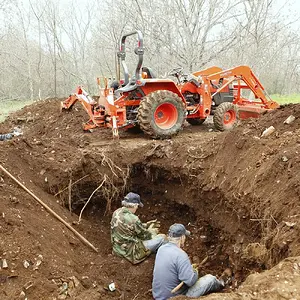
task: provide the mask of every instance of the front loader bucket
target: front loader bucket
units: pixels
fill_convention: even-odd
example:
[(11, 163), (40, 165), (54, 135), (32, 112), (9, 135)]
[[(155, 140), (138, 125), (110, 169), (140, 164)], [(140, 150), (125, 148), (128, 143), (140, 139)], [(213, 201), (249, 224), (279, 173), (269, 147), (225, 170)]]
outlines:
[(245, 119), (252, 118), (256, 118), (260, 117), (260, 115), (268, 111), (272, 111), (272, 109), (268, 109), (259, 107), (257, 105), (249, 106), (251, 105), (246, 106), (242, 106), (238, 105), (237, 104), (238, 110), (239, 119), (243, 120)]

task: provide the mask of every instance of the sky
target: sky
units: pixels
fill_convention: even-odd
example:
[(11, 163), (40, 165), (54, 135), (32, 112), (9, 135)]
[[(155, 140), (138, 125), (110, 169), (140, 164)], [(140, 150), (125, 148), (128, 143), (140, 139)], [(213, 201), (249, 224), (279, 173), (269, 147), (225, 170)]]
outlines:
[[(296, 23), (299, 29), (300, 27), (300, 0), (274, 0), (274, 8), (278, 10), (280, 9), (286, 16), (287, 21), (288, 20), (293, 19), (298, 19), (298, 23), (297, 21)], [(60, 3), (63, 3), (67, 5), (73, 0), (56, 0)], [(94, 0), (79, 0), (80, 4), (83, 6), (84, 3), (96, 1)], [(114, 0), (110, 0), (113, 3)], [(154, 0), (148, 0), (151, 1), (156, 1)], [(105, 0), (108, 2), (109, 2), (109, 0)], [(26, 0), (24, 1), (28, 1), (30, 0)], [(222, 1), (226, 2), (226, 0)], [(102, 0), (97, 0), (100, 1)]]
[[(286, 15), (287, 21), (293, 19), (297, 20), (294, 25), (298, 28), (300, 28), (300, 1), (298, 0), (285, 0), (287, 1), (281, 0), (276, 0), (275, 8), (282, 9), (282, 12)], [(284, 3), (288, 3), (286, 5), (282, 4)]]
[[(300, 29), (300, 0), (273, 0), (274, 6), (274, 11), (280, 11), (280, 16), (281, 14), (280, 20), (288, 23), (292, 20), (294, 21), (290, 26), (294, 29)], [(70, 2), (77, 2), (79, 9), (84, 9), (87, 3), (91, 4), (97, 2), (101, 2), (102, 0), (51, 0), (59, 4), (60, 8), (69, 7)], [(34, 7), (34, 3), (41, 2), (38, 0), (13, 0), (18, 3), (23, 2), (24, 6), (30, 8), (30, 1)], [(6, 12), (0, 10), (0, 26), (4, 25), (6, 22), (6, 18), (5, 16)], [(110, 2), (112, 3), (116, 0), (104, 0), (104, 1), (108, 3)], [(228, 0), (223, 0), (225, 4)], [(7, 3), (13, 3), (12, 1)], [(148, 0), (151, 1), (156, 1), (154, 0)], [(230, 0), (232, 2), (235, 0)], [(142, 0), (135, 0), (140, 1)]]

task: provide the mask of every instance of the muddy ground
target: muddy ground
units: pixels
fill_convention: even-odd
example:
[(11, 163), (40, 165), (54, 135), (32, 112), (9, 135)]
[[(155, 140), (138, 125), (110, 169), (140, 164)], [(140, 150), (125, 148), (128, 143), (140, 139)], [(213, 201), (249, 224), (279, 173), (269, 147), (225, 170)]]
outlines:
[[(98, 249), (98, 253), (82, 243), (70, 230), (56, 219), (3, 172), (0, 176), (0, 262), (7, 261), (7, 267), (0, 269), (0, 299), (78, 299), (82, 300), (107, 299), (151, 299), (151, 285), (154, 255), (140, 265), (135, 266), (111, 254), (109, 223), (113, 210), (119, 207), (123, 195), (129, 191), (140, 193), (145, 206), (137, 212), (143, 221), (158, 218), (162, 224), (161, 232), (165, 233), (172, 223), (181, 222), (193, 233), (185, 248), (193, 261), (200, 261), (209, 257), (199, 273), (220, 275), (223, 269), (229, 266), (233, 268), (235, 276), (232, 286), (220, 293), (209, 295), (204, 299), (300, 299), (300, 212), (299, 208), (300, 186), (300, 105), (290, 105), (263, 116), (258, 120), (249, 120), (230, 132), (214, 132), (209, 121), (200, 126), (186, 126), (180, 134), (170, 140), (153, 140), (141, 133), (122, 132), (119, 141), (113, 140), (109, 129), (100, 129), (90, 133), (83, 133), (81, 125), (88, 116), (78, 104), (71, 112), (59, 113), (59, 100), (47, 100), (31, 105), (12, 115), (0, 127), (1, 133), (10, 132), (16, 125), (23, 129), (24, 135), (1, 143), (0, 154), (1, 165), (87, 239)], [(273, 124), (276, 131), (268, 137), (261, 137), (262, 131)], [(291, 114), (297, 119), (290, 125), (282, 123)], [(107, 291), (107, 285), (114, 281), (118, 289), (113, 292)], [(94, 191), (93, 197), (82, 212), (83, 207)], [(82, 220), (78, 223), (80, 212)]]

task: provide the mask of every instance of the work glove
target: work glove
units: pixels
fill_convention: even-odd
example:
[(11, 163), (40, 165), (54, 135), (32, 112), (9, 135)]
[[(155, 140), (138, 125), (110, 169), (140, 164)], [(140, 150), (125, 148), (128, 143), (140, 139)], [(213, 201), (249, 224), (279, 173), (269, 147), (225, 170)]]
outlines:
[(156, 218), (155, 220), (151, 220), (146, 223), (146, 227), (149, 228), (152, 224), (152, 228), (155, 227), (155, 228), (159, 228), (160, 226), (160, 220), (159, 222)]
[(193, 271), (197, 273), (198, 275), (198, 264), (192, 264)]

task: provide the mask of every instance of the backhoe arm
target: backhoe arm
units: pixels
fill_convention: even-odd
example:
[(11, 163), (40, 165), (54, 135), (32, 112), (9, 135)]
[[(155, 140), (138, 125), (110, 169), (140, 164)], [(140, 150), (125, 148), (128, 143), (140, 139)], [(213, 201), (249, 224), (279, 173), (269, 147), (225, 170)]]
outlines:
[(78, 86), (75, 93), (71, 95), (65, 100), (61, 103), (63, 109), (69, 109), (78, 101), (82, 101), (86, 103), (85, 107), (86, 106), (95, 105), (96, 103), (81, 86)]

